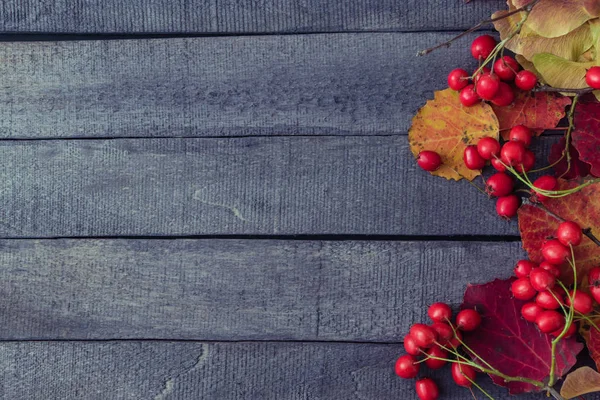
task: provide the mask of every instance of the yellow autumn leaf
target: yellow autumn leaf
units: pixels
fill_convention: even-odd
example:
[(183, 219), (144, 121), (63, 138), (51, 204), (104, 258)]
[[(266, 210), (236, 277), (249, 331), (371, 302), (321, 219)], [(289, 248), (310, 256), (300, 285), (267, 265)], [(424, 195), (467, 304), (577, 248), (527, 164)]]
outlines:
[[(542, 0), (533, 7), (524, 25), (539, 35), (548, 38), (554, 38), (565, 35), (581, 26), (588, 21), (595, 18), (600, 17), (600, 2), (596, 0)], [(513, 0), (513, 5), (518, 8), (531, 2), (531, 0)]]
[(413, 119), (409, 134), (409, 142), (412, 153), (416, 157), (422, 150), (429, 150), (437, 152), (441, 156), (443, 165), (431, 174), (454, 180), (465, 178), (471, 180), (480, 175), (479, 171), (470, 170), (464, 165), (463, 154), (466, 147), (477, 142), (482, 137), (493, 137), (498, 139), (499, 129), (499, 122), (494, 112), (490, 106), (482, 102), (472, 107), (463, 107), (459, 100), (459, 94), (451, 89), (435, 92), (433, 100), (429, 100), (418, 112)]

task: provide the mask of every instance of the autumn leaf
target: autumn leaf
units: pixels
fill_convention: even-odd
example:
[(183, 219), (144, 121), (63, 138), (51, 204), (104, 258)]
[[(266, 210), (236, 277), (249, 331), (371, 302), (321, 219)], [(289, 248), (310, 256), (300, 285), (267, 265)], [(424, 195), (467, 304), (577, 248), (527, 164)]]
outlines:
[[(593, 0), (542, 0), (533, 7), (526, 21), (525, 26), (534, 31), (541, 36), (549, 38), (553, 38), (565, 35), (579, 27), (590, 20), (600, 16), (600, 2)], [(513, 5), (518, 8), (529, 3), (531, 0), (514, 0)]]
[[(594, 183), (571, 195), (559, 198), (551, 198), (545, 201), (544, 205), (549, 211), (565, 220), (575, 221), (583, 228), (590, 228), (593, 235), (600, 236), (600, 183)], [(523, 205), (518, 212), (519, 227), (524, 249), (528, 252), (529, 258), (535, 262), (542, 262), (543, 258), (540, 250), (542, 245), (548, 238), (553, 237), (560, 221), (539, 207), (532, 205)], [(600, 264), (600, 247), (595, 244), (589, 238), (584, 236), (582, 243), (574, 248), (578, 277), (583, 277), (589, 269)], [(561, 268), (562, 278), (566, 281), (572, 281), (572, 272), (570, 266), (565, 263)], [(581, 182), (559, 180), (559, 190), (574, 188)]]
[(508, 139), (508, 130), (517, 125), (525, 125), (540, 134), (545, 130), (555, 128), (560, 121), (565, 115), (565, 107), (572, 103), (570, 98), (545, 92), (532, 93), (518, 90), (516, 93), (515, 99), (512, 105), (504, 107), (492, 106), (492, 107), (498, 118), (500, 129), (504, 139)]
[(579, 153), (570, 142), (569, 149), (571, 159), (569, 164), (566, 157), (563, 157), (563, 153), (566, 145), (566, 140), (563, 136), (560, 141), (554, 144), (551, 148), (549, 156), (549, 163), (552, 165), (555, 172), (555, 176), (564, 178), (568, 180), (586, 177), (590, 172), (590, 165), (580, 160)]
[[(522, 318), (520, 311), (525, 302), (513, 298), (510, 288), (514, 278), (507, 280), (498, 280), (482, 285), (468, 285), (461, 308), (474, 308), (482, 315), (482, 324), (474, 333), (465, 334), (464, 341), (478, 356), (499, 371), (510, 376), (518, 376), (537, 381), (544, 381), (549, 376), (551, 353), (551, 337), (540, 332), (535, 324), (528, 322)], [(576, 356), (584, 347), (574, 338), (561, 340), (557, 346), (556, 375), (559, 377), (565, 374), (576, 362)], [(530, 384), (521, 382), (505, 382), (502, 378), (490, 375), (496, 385), (508, 387), (511, 394), (539, 391), (540, 389)]]
[[(583, 61), (584, 56), (596, 42), (593, 27), (589, 21), (574, 30), (562, 36), (554, 38), (547, 38), (537, 35), (532, 31), (523, 26), (521, 32), (506, 43), (506, 48), (522, 56), (527, 60), (532, 60), (534, 55), (542, 53), (548, 53), (570, 61)], [(495, 29), (499, 31), (501, 38), (506, 38), (513, 32), (517, 24), (522, 19), (520, 15), (516, 14), (499, 20), (494, 23)], [(502, 11), (493, 15), (493, 19), (499, 17), (508, 11)]]
[(598, 61), (592, 61), (580, 62), (567, 60), (552, 54), (546, 53), (541, 53), (533, 56), (532, 61), (536, 69), (547, 84), (553, 87), (561, 88), (580, 89), (588, 87), (585, 80), (587, 70), (593, 66), (598, 65)]
[(593, 176), (600, 177), (600, 103), (596, 101), (592, 102), (578, 103), (575, 112), (575, 128), (572, 133), (572, 143), (579, 153), (581, 159), (591, 166), (590, 171)]
[(498, 121), (491, 107), (483, 102), (471, 107), (463, 107), (459, 100), (459, 94), (451, 89), (435, 92), (434, 99), (429, 101), (418, 112), (413, 119), (409, 134), (409, 142), (412, 152), (415, 157), (423, 150), (429, 150), (436, 151), (442, 158), (443, 165), (431, 174), (450, 179), (458, 180), (465, 178), (471, 180), (480, 175), (479, 171), (470, 170), (464, 165), (463, 158), (464, 149), (469, 145), (477, 143), (480, 138), (487, 137), (498, 138)]
[[(581, 333), (586, 343), (587, 348), (591, 358), (593, 359), (596, 364), (596, 368), (600, 368), (600, 332), (596, 329), (587, 325), (586, 325), (580, 329), (580, 333)], [(600, 322), (596, 317), (594, 322), (597, 326)]]
[(586, 394), (600, 391), (600, 373), (587, 366), (585, 366), (575, 370), (567, 375), (560, 391), (561, 396), (567, 399), (571, 399)]

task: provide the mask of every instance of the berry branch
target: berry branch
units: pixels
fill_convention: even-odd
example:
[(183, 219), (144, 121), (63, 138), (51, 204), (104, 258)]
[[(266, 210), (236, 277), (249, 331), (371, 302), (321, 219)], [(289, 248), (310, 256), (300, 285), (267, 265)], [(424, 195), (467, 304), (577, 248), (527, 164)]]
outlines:
[(448, 48), (455, 41), (471, 33), (476, 31), (484, 26), (506, 18), (521, 12), (525, 12), (529, 13), (535, 4), (536, 4), (541, 0), (536, 0), (515, 10), (506, 13), (501, 16), (481, 21), (478, 24), (447, 41), (438, 45), (418, 52), (417, 55), (422, 56), (426, 55), (438, 49), (443, 48)]
[(579, 96), (585, 94), (592, 93), (595, 89), (590, 87), (586, 88), (579, 89), (565, 88), (556, 88), (544, 85), (539, 87), (532, 89), (532, 92), (544, 92), (567, 93), (573, 93)]
[[(566, 220), (560, 216), (550, 210), (544, 205), (540, 203), (535, 203), (525, 199), (522, 201), (526, 204), (533, 206), (542, 210), (554, 218), (561, 222), (566, 222)], [(587, 237), (595, 244), (600, 247), (600, 240), (592, 233), (592, 229), (588, 227), (582, 229), (582, 233)]]

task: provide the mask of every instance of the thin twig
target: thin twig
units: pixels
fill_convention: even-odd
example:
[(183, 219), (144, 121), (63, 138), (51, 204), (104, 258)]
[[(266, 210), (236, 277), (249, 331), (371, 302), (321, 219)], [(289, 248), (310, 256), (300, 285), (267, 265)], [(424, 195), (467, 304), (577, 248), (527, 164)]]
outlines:
[(478, 23), (478, 24), (449, 40), (448, 41), (433, 47), (418, 52), (417, 55), (422, 56), (426, 55), (437, 49), (444, 47), (450, 47), (451, 43), (479, 29), (483, 26), (501, 20), (518, 13), (525, 11), (530, 11), (533, 6), (541, 0), (534, 0), (534, 1), (524, 6), (495, 18), (484, 20)]
[(555, 398), (553, 399), (560, 400), (565, 400), (556, 390), (551, 387), (547, 387), (546, 389), (551, 396)]
[[(550, 210), (542, 204), (534, 203), (527, 199), (523, 199), (523, 204), (531, 205), (540, 209), (544, 211), (549, 215), (553, 217), (561, 222), (566, 222), (566, 220)], [(600, 241), (592, 232), (592, 228), (582, 228), (582, 233), (587, 237), (595, 244), (600, 247)]]
[(571, 88), (558, 88), (547, 86), (542, 86), (532, 89), (532, 92), (556, 92), (573, 93), (579, 95), (581, 95), (593, 92), (596, 89), (590, 88), (575, 89)]

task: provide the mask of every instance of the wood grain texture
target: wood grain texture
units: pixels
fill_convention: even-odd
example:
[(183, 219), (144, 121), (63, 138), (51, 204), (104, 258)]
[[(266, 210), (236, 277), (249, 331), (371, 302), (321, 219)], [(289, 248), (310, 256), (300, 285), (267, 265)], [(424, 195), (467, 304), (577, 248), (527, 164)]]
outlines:
[[(335, 400), (361, 400), (416, 399), (413, 380), (402, 380), (393, 374), (394, 361), (402, 351), (401, 345), (373, 345), (318, 343), (198, 343), (130, 342), (89, 343), (81, 342), (0, 343), (0, 396), (6, 399), (85, 400), (137, 400), (141, 399), (170, 400), (204, 399), (209, 400)], [(471, 397), (470, 392), (453, 384), (448, 368), (430, 373), (438, 382), (445, 400), (463, 400)], [(506, 390), (493, 385), (487, 377), (479, 376), (478, 381), (497, 399), (508, 399)], [(525, 395), (518, 398), (527, 400), (540, 399), (541, 395)], [(599, 397), (585, 395), (587, 399), (592, 400)]]
[(0, 340), (62, 339), (182, 339), (205, 340), (311, 340), (400, 342), (414, 321), (426, 320), (426, 306), (439, 300), (459, 305), (467, 283), (483, 283), (500, 276), (508, 277), (514, 263), (524, 255), (519, 243), (356, 241), (291, 241), (222, 239), (212, 240), (0, 240), (0, 290), (4, 299), (0, 304)]
[[(329, 234), (434, 235), (494, 235), (517, 234), (517, 225), (497, 218), (493, 202), (465, 182), (456, 183), (433, 177), (419, 169), (409, 152), (406, 136), (380, 137), (278, 137), (214, 139), (124, 139), (114, 140), (0, 141), (0, 201), (3, 206), (0, 222), (0, 238), (29, 237), (232, 235), (262, 234), (267, 235)], [(556, 138), (544, 138), (538, 142), (536, 151), (543, 156)]]
[(469, 53), (466, 38), (450, 51), (442, 50), (430, 57), (416, 57), (417, 51), (450, 38), (448, 33), (387, 33), (383, 34), (359, 34), (216, 37), (184, 39), (4, 43), (0, 48), (0, 138), (147, 137), (283, 135), (406, 135), (414, 114), (433, 94), (433, 90), (446, 88), (446, 73), (457, 65), (469, 68), (476, 65)]
[(4, 0), (0, 6), (0, 32), (87, 33), (225, 33), (229, 34), (250, 33), (295, 33), (345, 31), (432, 30), (467, 29), (496, 10), (506, 8), (506, 4), (501, 0), (474, 1), (467, 5), (461, 1), (447, 0), (372, 0), (368, 1), (352, 0), (324, 2), (320, 0), (159, 0), (150, 1), (135, 0)]

